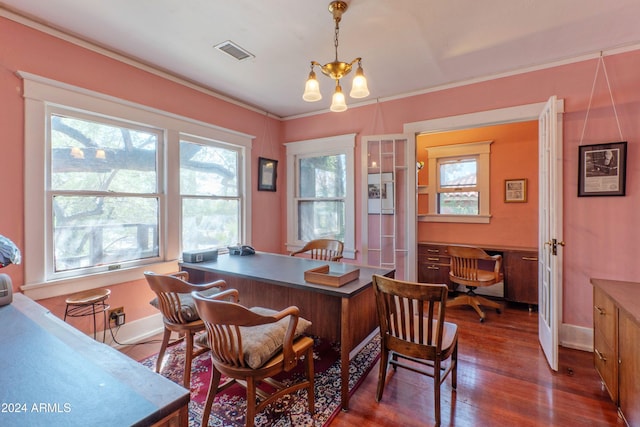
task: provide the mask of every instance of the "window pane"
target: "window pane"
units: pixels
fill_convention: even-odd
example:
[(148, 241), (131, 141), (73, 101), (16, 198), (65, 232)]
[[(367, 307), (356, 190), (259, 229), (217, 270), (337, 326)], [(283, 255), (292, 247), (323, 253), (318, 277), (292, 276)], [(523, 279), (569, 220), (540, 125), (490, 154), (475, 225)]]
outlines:
[(51, 189), (56, 190), (87, 191), (107, 191), (133, 193), (155, 193), (157, 189), (157, 151), (159, 134), (102, 123), (57, 115), (51, 115), (51, 147), (52, 151), (51, 170)]
[(182, 195), (210, 195), (232, 197), (239, 196), (237, 173), (239, 157), (237, 151), (195, 143), (182, 141), (180, 145), (180, 187)]
[(299, 159), (299, 197), (304, 198), (318, 198), (345, 197), (346, 191), (346, 156), (345, 154), (306, 158)]
[(158, 200), (154, 198), (128, 197), (60, 196), (55, 196), (53, 200), (54, 224), (54, 268), (56, 272), (143, 259), (159, 256), (158, 239)]
[(183, 251), (188, 251), (212, 248), (220, 248), (241, 243), (240, 230), (240, 200), (197, 199), (183, 198), (182, 203), (182, 243)]
[(307, 241), (320, 238), (332, 238), (343, 241), (345, 234), (345, 227), (344, 223), (345, 213), (345, 203), (342, 201), (305, 201), (299, 203), (298, 208), (299, 227), (298, 228), (298, 240)]
[(477, 163), (475, 159), (466, 159), (453, 162), (442, 162), (439, 164), (440, 168), (440, 173), (439, 177), (440, 181), (440, 187), (450, 188), (453, 187), (475, 187), (477, 183)]
[(479, 211), (479, 192), (453, 192), (449, 193), (438, 193), (438, 213), (441, 214), (466, 215), (478, 215)]

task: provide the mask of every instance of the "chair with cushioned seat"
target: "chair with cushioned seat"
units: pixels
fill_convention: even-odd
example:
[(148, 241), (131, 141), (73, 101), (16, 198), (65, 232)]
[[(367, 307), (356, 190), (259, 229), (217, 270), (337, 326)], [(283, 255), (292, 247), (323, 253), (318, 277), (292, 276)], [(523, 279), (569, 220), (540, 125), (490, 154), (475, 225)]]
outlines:
[[(503, 281), (503, 274), (501, 270), (502, 256), (498, 254), (494, 255), (488, 255), (483, 249), (475, 247), (459, 246), (448, 246), (447, 250), (450, 257), (450, 281), (458, 284), (463, 285), (467, 288), (467, 292), (448, 301), (447, 307), (451, 307), (463, 305), (470, 305), (480, 315), (480, 322), (484, 322), (485, 318), (485, 314), (479, 306), (485, 306), (495, 308), (498, 314), (501, 312), (501, 304), (478, 295), (474, 292), (477, 287), (491, 286), (499, 283)], [(482, 263), (487, 263), (491, 269), (483, 269)]]
[(293, 252), (289, 255), (294, 256), (300, 254), (307, 253), (311, 259), (315, 259), (329, 261), (340, 261), (342, 258), (343, 248), (344, 246), (342, 241), (331, 239), (318, 239), (307, 242), (300, 250)]
[[(295, 305), (279, 311), (256, 307), (250, 309), (238, 304), (238, 290), (230, 289), (209, 297), (197, 292), (192, 293), (197, 310), (207, 329), (207, 339), (211, 349), (212, 373), (201, 425), (207, 427), (215, 395), (236, 382), (246, 387), (246, 426), (253, 426), (256, 414), (268, 405), (286, 395), (301, 389), (307, 389), (309, 413), (314, 414), (314, 389), (313, 338), (300, 336), (311, 323), (299, 316), (299, 310)], [(307, 378), (287, 385), (272, 378), (276, 374), (291, 371), (304, 356)], [(223, 374), (230, 379), (221, 386), (220, 381)], [(257, 386), (262, 383), (267, 384), (271, 392)]]
[(198, 332), (205, 330), (204, 324), (199, 317), (191, 295), (191, 291), (206, 291), (210, 293), (217, 293), (226, 288), (226, 282), (220, 280), (204, 284), (193, 284), (188, 282), (189, 276), (187, 272), (182, 271), (172, 274), (164, 275), (147, 272), (143, 273), (151, 289), (157, 296), (150, 303), (160, 310), (163, 316), (164, 330), (163, 338), (156, 365), (156, 372), (160, 372), (163, 359), (172, 332), (176, 332), (179, 336), (185, 340), (186, 345), (185, 364), (183, 382), (185, 388), (190, 389), (191, 365), (193, 358), (207, 351), (206, 347), (194, 348), (194, 335)]

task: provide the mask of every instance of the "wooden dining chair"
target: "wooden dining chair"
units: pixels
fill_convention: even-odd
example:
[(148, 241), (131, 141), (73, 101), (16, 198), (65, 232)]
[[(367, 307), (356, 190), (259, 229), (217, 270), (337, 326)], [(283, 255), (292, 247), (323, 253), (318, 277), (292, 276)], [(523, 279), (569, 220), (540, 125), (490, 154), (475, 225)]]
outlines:
[(222, 280), (204, 284), (193, 284), (188, 282), (189, 276), (187, 272), (183, 271), (167, 275), (156, 274), (152, 272), (144, 272), (145, 277), (151, 289), (157, 296), (150, 303), (158, 308), (163, 315), (164, 333), (156, 364), (156, 372), (160, 372), (165, 352), (172, 332), (176, 332), (181, 338), (185, 340), (186, 348), (183, 382), (185, 388), (190, 389), (191, 365), (193, 359), (208, 350), (208, 348), (194, 346), (194, 335), (198, 332), (206, 330), (204, 324), (199, 317), (191, 295), (191, 291), (206, 291), (210, 293), (216, 293), (227, 288), (226, 282)]
[(432, 377), (434, 381), (434, 402), (436, 426), (441, 424), (441, 385), (450, 373), (453, 390), (457, 388), (457, 353), (458, 345), (457, 324), (445, 322), (445, 316), (448, 287), (443, 284), (432, 284), (408, 282), (373, 274), (373, 284), (379, 321), (381, 340), (381, 354), (376, 401), (381, 402), (385, 386), (388, 364), (395, 368), (399, 367)]
[[(493, 301), (476, 294), (475, 290), (479, 287), (489, 286), (497, 284), (503, 281), (503, 274), (501, 270), (502, 256), (498, 254), (494, 255), (488, 255), (483, 249), (475, 247), (459, 246), (448, 246), (447, 250), (450, 257), (450, 270), (449, 274), (451, 282), (463, 285), (467, 288), (467, 292), (454, 298), (447, 303), (448, 307), (467, 305), (473, 307), (480, 317), (480, 322), (484, 322), (485, 318), (485, 313), (479, 306), (491, 307), (496, 309), (497, 313), (501, 313), (501, 305), (495, 301)], [(483, 269), (483, 262), (485, 265)]]
[[(246, 426), (253, 426), (256, 414), (261, 411), (269, 404), (286, 395), (306, 388), (309, 412), (314, 415), (314, 385), (313, 338), (300, 335), (311, 323), (300, 317), (298, 308), (294, 306), (278, 311), (257, 307), (250, 309), (238, 304), (238, 290), (230, 289), (215, 295), (207, 296), (197, 292), (192, 293), (199, 314), (206, 327), (209, 345), (211, 349), (212, 373), (201, 425), (207, 427), (215, 395), (236, 382), (246, 387)], [(288, 385), (273, 379), (274, 375), (292, 370), (301, 358), (305, 358), (306, 378)], [(230, 380), (220, 385), (222, 373)], [(265, 383), (269, 389), (258, 387)]]
[(343, 242), (333, 239), (315, 239), (317, 240), (312, 240), (305, 244), (300, 250), (293, 252), (289, 255), (294, 256), (299, 254), (308, 253), (311, 259), (315, 259), (329, 261), (339, 261), (342, 259), (343, 247), (344, 247)]

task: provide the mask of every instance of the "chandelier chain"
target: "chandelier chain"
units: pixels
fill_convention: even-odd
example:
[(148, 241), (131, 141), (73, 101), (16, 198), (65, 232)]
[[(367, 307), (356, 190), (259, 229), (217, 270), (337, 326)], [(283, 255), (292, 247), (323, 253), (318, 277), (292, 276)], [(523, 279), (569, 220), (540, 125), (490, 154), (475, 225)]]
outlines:
[(334, 36), (335, 56), (335, 61), (338, 62), (338, 54), (339, 34), (339, 20), (336, 19), (335, 22), (336, 22), (335, 27)]

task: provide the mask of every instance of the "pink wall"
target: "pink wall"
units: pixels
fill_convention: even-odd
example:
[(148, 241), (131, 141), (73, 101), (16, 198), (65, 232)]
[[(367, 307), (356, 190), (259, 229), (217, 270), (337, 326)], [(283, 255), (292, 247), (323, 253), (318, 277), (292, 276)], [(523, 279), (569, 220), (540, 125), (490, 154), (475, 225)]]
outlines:
[[(640, 276), (640, 264), (634, 259), (640, 248), (640, 230), (635, 209), (639, 206), (638, 141), (640, 137), (639, 115), (640, 111), (640, 50), (604, 58), (624, 138), (628, 143), (627, 197), (577, 198), (577, 157), (579, 145), (618, 141), (620, 139), (606, 83), (601, 69), (597, 82), (584, 138), (581, 142), (581, 135), (597, 64), (596, 59), (445, 90), (348, 110), (338, 115), (329, 113), (323, 115), (292, 120), (285, 123), (284, 141), (293, 141), (338, 134), (356, 132), (360, 135), (402, 132), (403, 124), (408, 123), (545, 101), (554, 94), (565, 101), (564, 128), (564, 223), (563, 314), (563, 323), (585, 327), (592, 327), (592, 288), (588, 279), (592, 277), (637, 281)], [(369, 89), (375, 94), (375, 85)]]
[[(257, 192), (257, 157), (262, 156), (278, 159), (284, 170), (283, 150), (280, 145), (282, 128), (280, 121), (221, 100), (88, 50), (26, 27), (0, 16), (0, 127), (2, 134), (0, 141), (0, 170), (5, 183), (0, 190), (0, 232), (24, 249), (24, 112), (21, 81), (15, 71), (23, 71), (117, 97), (255, 136), (251, 154), (254, 177), (251, 187), (254, 206), (264, 212), (273, 212), (276, 218), (281, 210), (285, 186), (283, 178), (278, 178), (277, 192)], [(148, 303), (152, 295), (144, 280), (110, 286), (110, 305), (125, 306), (128, 322), (157, 312)], [(260, 250), (282, 252), (284, 245), (282, 224), (269, 220), (269, 227), (265, 227), (266, 216), (262, 215), (252, 218), (253, 245)], [(24, 258), (22, 265), (11, 265), (1, 271), (11, 276), (16, 293), (24, 282), (24, 265), (30, 261)], [(61, 317), (64, 310), (64, 297), (58, 297), (39, 301)]]
[[(286, 215), (284, 151), (277, 143), (349, 133), (367, 134), (400, 133), (405, 123), (544, 101), (553, 94), (565, 100), (564, 131), (564, 241), (564, 323), (590, 327), (592, 322), (590, 276), (622, 280), (639, 280), (640, 264), (635, 261), (640, 235), (634, 208), (638, 206), (638, 154), (640, 99), (640, 79), (636, 76), (640, 66), (640, 51), (606, 57), (606, 64), (624, 137), (629, 143), (628, 152), (627, 197), (577, 198), (577, 145), (620, 140), (602, 73), (597, 85), (584, 140), (579, 141), (596, 68), (596, 59), (568, 65), (351, 109), (341, 114), (330, 113), (280, 122), (196, 91), (0, 17), (0, 128), (4, 132), (0, 143), (0, 170), (6, 183), (0, 191), (0, 232), (22, 247), (24, 242), (23, 166), (24, 162), (23, 103), (20, 80), (14, 72), (21, 70), (104, 93), (256, 136), (252, 159), (253, 170), (257, 170), (257, 157), (265, 154), (280, 161), (277, 193), (255, 191), (256, 184), (251, 183), (255, 212), (271, 212), (270, 216), (255, 215), (252, 220), (254, 235), (253, 243), (258, 249), (276, 252), (284, 251)], [(152, 313), (144, 281), (111, 286), (114, 306), (127, 299), (127, 319), (132, 320)], [(12, 277), (16, 291), (24, 280), (24, 264), (3, 269)], [(59, 313), (62, 298), (43, 301)], [(360, 197), (356, 196), (356, 216), (360, 216)], [(361, 230), (356, 226), (356, 242), (360, 240)], [(281, 217), (280, 223), (274, 226), (274, 217)], [(362, 187), (356, 174), (356, 188)]]

